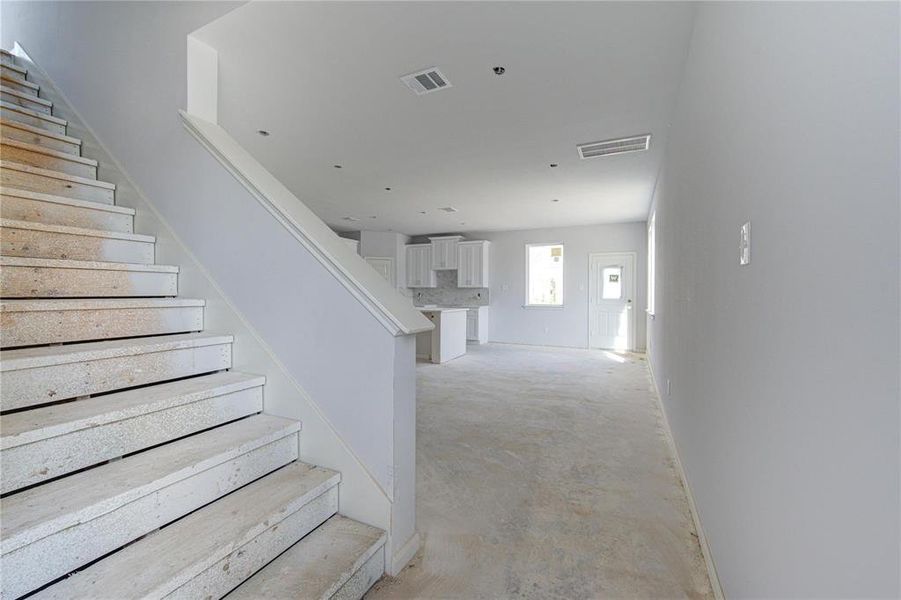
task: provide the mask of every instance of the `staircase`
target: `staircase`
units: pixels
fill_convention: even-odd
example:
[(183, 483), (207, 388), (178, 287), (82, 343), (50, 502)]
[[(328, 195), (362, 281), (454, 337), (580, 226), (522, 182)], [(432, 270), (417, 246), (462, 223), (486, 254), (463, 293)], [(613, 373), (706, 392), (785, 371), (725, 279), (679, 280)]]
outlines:
[(204, 331), (204, 300), (177, 297), (179, 267), (154, 263), (154, 237), (133, 233), (134, 210), (115, 205), (116, 186), (97, 179), (97, 161), (81, 156), (81, 141), (66, 135), (66, 121), (53, 116), (53, 104), (42, 98), (18, 57), (2, 52), (0, 148), (0, 347), (0, 494), (0, 596), (67, 599), (161, 597), (212, 598), (360, 598), (384, 572), (384, 532), (337, 514), (340, 474), (299, 461), (300, 422), (263, 414), (265, 378), (232, 370), (232, 335)]

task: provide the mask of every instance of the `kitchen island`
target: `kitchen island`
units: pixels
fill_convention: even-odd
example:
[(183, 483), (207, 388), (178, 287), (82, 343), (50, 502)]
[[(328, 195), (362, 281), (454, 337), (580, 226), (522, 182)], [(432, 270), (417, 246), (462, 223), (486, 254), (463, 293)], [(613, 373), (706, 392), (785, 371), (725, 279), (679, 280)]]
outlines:
[(467, 330), (467, 309), (459, 307), (420, 307), (421, 312), (436, 325), (433, 331), (417, 334), (416, 353), (418, 358), (424, 358), (434, 363), (443, 363), (466, 354)]

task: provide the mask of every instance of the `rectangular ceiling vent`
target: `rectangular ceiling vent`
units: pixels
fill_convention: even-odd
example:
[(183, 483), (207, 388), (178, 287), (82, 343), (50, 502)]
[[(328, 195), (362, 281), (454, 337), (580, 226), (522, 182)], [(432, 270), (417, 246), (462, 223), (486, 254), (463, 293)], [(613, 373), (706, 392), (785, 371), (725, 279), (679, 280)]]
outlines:
[(448, 88), (453, 86), (448, 79), (436, 68), (432, 67), (419, 72), (408, 74), (400, 78), (403, 83), (418, 95), (422, 95)]
[(627, 138), (615, 139), (578, 145), (577, 147), (581, 158), (585, 159), (620, 154), (624, 153), (648, 150), (651, 134), (646, 134)]

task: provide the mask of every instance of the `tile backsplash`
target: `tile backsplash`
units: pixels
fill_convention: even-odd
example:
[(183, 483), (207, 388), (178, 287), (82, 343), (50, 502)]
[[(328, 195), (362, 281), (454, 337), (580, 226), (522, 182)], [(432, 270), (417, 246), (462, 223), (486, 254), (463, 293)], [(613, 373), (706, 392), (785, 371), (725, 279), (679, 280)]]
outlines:
[(436, 275), (437, 288), (411, 288), (414, 305), (418, 306), (431, 304), (457, 306), (487, 306), (489, 302), (489, 288), (457, 288), (457, 270), (438, 270)]

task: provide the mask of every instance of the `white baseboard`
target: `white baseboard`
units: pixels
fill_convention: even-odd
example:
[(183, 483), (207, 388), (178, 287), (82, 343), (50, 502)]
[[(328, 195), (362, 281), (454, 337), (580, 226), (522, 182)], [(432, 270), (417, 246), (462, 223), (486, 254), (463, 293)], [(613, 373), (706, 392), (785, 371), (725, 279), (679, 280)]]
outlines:
[(666, 438), (674, 459), (677, 472), (685, 491), (693, 523), (698, 536), (700, 548), (705, 562), (711, 586), (716, 600), (724, 600), (725, 597), (716, 570), (712, 555), (700, 519), (690, 486), (673, 436), (672, 431), (653, 372), (649, 355), (647, 364), (654, 389), (656, 400), (663, 419)]
[(419, 533), (417, 531), (397, 552), (393, 552), (386, 566), (386, 570), (387, 574), (393, 577), (398, 575), (404, 569), (420, 548), (421, 541)]

